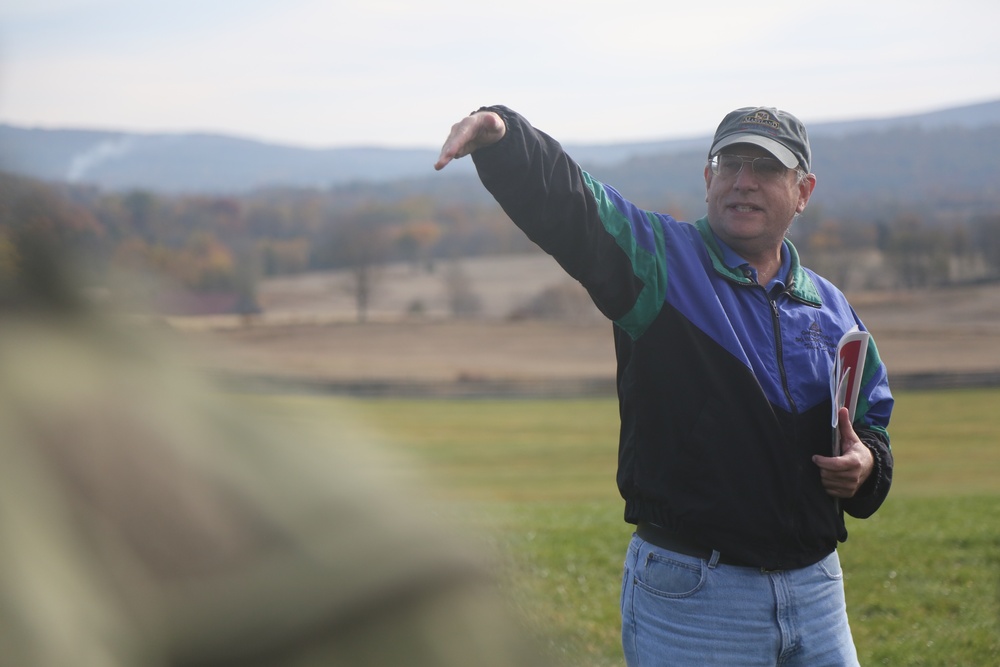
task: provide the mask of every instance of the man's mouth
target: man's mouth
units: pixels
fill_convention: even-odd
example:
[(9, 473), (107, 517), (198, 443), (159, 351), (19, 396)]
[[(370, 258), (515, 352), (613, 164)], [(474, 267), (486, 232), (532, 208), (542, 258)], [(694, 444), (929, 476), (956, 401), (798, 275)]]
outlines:
[(750, 213), (763, 210), (760, 207), (749, 204), (734, 204), (729, 207), (738, 213)]

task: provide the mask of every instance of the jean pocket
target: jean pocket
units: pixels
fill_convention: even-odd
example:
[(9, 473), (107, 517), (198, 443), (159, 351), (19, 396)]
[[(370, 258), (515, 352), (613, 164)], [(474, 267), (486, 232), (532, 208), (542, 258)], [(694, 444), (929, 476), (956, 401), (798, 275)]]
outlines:
[(684, 598), (692, 596), (700, 590), (704, 584), (707, 574), (707, 564), (703, 561), (694, 559), (690, 562), (674, 558), (658, 553), (649, 553), (640, 572), (635, 572), (635, 585), (651, 594), (668, 598)]
[(816, 564), (817, 569), (827, 578), (832, 581), (839, 581), (844, 577), (838, 555), (835, 551)]

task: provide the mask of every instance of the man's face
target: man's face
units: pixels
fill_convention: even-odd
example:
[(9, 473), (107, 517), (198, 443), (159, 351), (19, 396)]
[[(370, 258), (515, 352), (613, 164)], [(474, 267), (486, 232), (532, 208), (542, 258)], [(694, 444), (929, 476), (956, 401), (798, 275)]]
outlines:
[[(723, 169), (717, 176), (708, 165), (705, 170), (709, 223), (714, 232), (731, 247), (748, 259), (777, 250), (795, 215), (804, 209), (815, 186), (816, 178), (811, 173), (799, 183), (795, 169), (790, 169), (776, 176), (768, 176), (764, 169), (754, 169), (748, 160), (736, 174)], [(738, 155), (747, 158), (765, 157), (774, 159), (772, 155), (762, 148), (749, 144), (736, 144), (722, 149), (721, 155)]]

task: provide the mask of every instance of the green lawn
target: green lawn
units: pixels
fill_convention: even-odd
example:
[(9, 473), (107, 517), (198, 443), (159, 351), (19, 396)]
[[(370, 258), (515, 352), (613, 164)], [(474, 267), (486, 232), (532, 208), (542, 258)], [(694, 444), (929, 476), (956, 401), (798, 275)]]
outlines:
[[(446, 504), (448, 518), (475, 526), (502, 555), (500, 578), (522, 619), (572, 664), (587, 666), (621, 665), (618, 602), (625, 545), (632, 529), (621, 521), (622, 504), (615, 487), (617, 405), (614, 399), (462, 401), (374, 400), (286, 397), (278, 399), (303, 419), (324, 420), (331, 401), (348, 406), (395, 449), (420, 463), (434, 497)], [(1000, 416), (1000, 390), (900, 393), (891, 429), (896, 465), (894, 488), (884, 507), (869, 521), (848, 520), (851, 539), (841, 548), (852, 627), (863, 665), (983, 666), (1000, 664)]]

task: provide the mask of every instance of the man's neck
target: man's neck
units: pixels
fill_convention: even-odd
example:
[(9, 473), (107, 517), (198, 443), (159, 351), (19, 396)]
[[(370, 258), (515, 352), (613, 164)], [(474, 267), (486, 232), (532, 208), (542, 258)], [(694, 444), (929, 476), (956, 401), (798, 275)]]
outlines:
[(751, 267), (757, 273), (756, 278), (758, 283), (765, 286), (780, 272), (783, 260), (782, 255), (783, 242), (775, 248), (769, 248), (764, 250), (756, 251), (752, 248), (736, 247), (728, 244), (717, 236), (717, 238), (724, 246), (729, 248), (728, 252), (736, 255), (729, 257), (728, 261), (735, 262), (737, 257)]
[(777, 255), (769, 255), (765, 258), (753, 259), (748, 259), (752, 267), (756, 270), (758, 283), (765, 286), (774, 278), (780, 270), (782, 265), (780, 250)]

